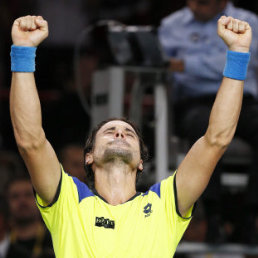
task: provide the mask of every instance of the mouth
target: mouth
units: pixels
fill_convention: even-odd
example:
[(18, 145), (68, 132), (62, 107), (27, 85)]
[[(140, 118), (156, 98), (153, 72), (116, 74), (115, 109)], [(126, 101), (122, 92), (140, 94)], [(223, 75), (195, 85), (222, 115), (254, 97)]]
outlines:
[(107, 144), (109, 145), (113, 145), (114, 144), (124, 146), (130, 147), (130, 144), (125, 141), (126, 140), (119, 139), (115, 139), (111, 141)]

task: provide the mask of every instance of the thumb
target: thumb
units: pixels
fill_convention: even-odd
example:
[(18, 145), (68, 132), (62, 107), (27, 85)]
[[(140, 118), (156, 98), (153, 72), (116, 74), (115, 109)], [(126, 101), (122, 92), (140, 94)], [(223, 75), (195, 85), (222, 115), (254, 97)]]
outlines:
[(231, 19), (230, 17), (223, 16), (222, 15), (218, 21), (218, 34), (220, 34), (220, 32), (224, 31), (227, 25), (230, 23)]
[(220, 37), (221, 38), (222, 38), (224, 42), (228, 45), (226, 38), (228, 39), (230, 34), (232, 34), (232, 22), (233, 18), (231, 17), (222, 16), (218, 21), (217, 32)]

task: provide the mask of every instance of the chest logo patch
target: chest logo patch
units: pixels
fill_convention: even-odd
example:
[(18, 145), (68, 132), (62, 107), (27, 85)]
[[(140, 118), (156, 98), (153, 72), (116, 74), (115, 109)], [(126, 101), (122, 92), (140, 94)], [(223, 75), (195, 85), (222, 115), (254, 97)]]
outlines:
[(103, 217), (96, 217), (95, 222), (95, 226), (100, 227), (108, 228), (113, 229), (115, 228), (115, 221), (113, 220), (107, 219)]
[(143, 213), (144, 211), (145, 217), (146, 217), (150, 216), (152, 212), (152, 208), (151, 210), (152, 206), (152, 205), (153, 204), (149, 203), (144, 207)]

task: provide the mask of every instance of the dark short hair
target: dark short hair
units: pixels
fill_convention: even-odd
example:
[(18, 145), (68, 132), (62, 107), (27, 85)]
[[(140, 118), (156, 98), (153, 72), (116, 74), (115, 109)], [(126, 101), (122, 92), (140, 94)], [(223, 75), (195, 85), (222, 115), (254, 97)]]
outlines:
[(31, 180), (28, 173), (23, 174), (17, 175), (17, 176), (10, 179), (8, 181), (5, 186), (5, 192), (7, 198), (9, 193), (10, 188), (16, 183), (19, 182), (27, 182), (31, 184), (32, 187), (32, 185)]
[[(97, 132), (99, 131), (102, 126), (111, 121), (122, 121), (130, 125), (135, 131), (137, 135), (139, 140), (140, 150), (140, 155), (142, 160), (144, 161), (148, 160), (148, 150), (143, 141), (140, 131), (136, 125), (131, 121), (125, 118), (110, 118), (108, 119), (103, 121), (98, 124), (90, 133), (87, 138), (85, 142), (84, 153), (84, 167), (86, 174), (86, 181), (87, 185), (91, 188), (94, 188), (94, 173), (92, 169), (92, 164), (87, 165), (86, 162), (86, 154), (92, 152), (95, 142)], [(136, 182), (137, 182), (142, 171), (138, 170), (137, 169)]]

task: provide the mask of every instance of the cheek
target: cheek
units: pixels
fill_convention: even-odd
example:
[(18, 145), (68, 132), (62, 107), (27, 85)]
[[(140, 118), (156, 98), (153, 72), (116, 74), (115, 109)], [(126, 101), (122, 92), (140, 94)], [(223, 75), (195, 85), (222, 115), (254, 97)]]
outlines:
[(98, 150), (101, 150), (102, 145), (102, 141), (98, 140), (99, 141), (95, 141), (93, 149), (93, 153), (96, 153), (100, 151)]
[(101, 156), (105, 149), (104, 146), (103, 141), (99, 141), (101, 142), (96, 142), (94, 146), (93, 153), (93, 157), (97, 157)]
[(134, 147), (134, 153), (136, 158), (139, 159), (141, 158), (140, 148), (139, 144), (135, 144)]
[(13, 201), (9, 203), (9, 208), (11, 212), (15, 210), (16, 210), (17, 206), (18, 208), (18, 203), (17, 202), (13, 202)]
[(94, 145), (94, 152), (96, 149), (100, 150), (98, 149), (103, 149), (104, 146), (111, 140), (109, 136), (103, 136), (103, 137), (96, 139)]

